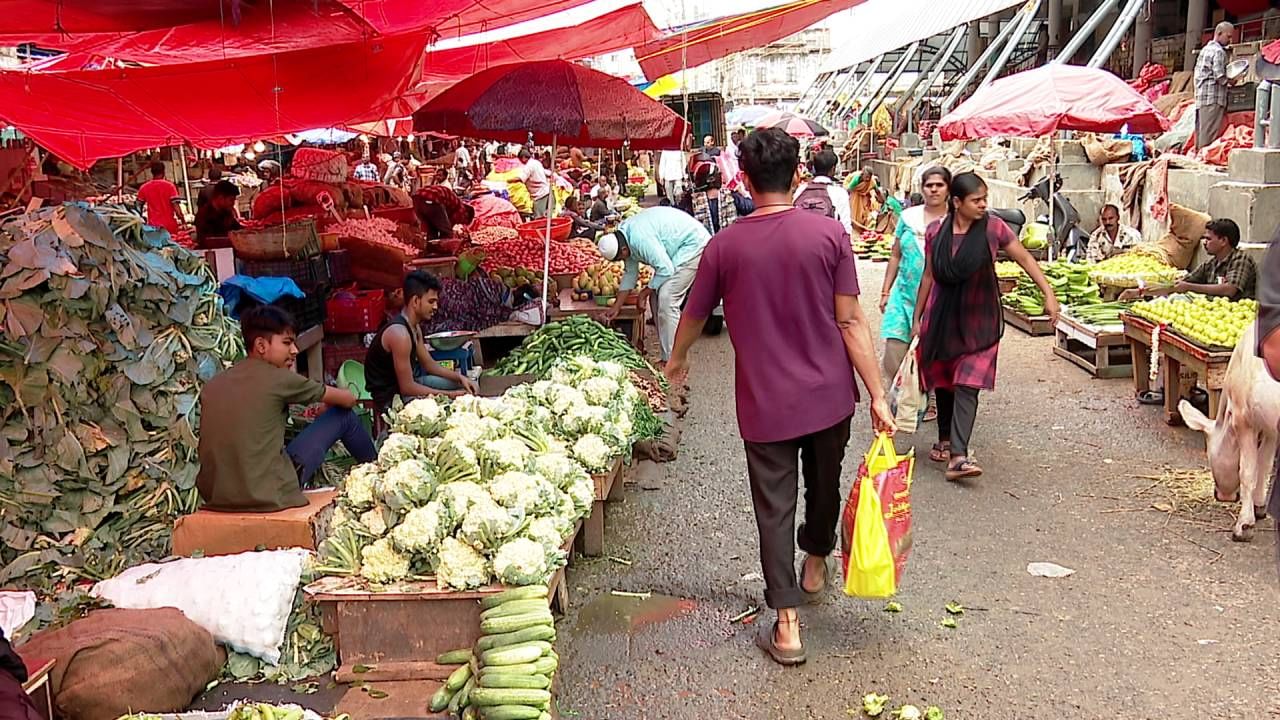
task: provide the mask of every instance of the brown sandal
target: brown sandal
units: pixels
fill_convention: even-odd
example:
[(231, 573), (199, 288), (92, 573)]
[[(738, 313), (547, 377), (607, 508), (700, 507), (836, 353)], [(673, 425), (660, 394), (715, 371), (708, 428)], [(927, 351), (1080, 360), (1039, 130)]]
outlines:
[(804, 581), (805, 577), (804, 569), (808, 564), (802, 561), (800, 577), (799, 582), (801, 591), (806, 595), (806, 603), (811, 604), (820, 602), (825, 591), (832, 586), (836, 571), (836, 561), (833, 553), (823, 558), (824, 562), (823, 565), (824, 581), (821, 587), (815, 591), (806, 590)]
[(772, 623), (761, 623), (756, 634), (756, 643), (762, 649), (777, 663), (784, 666), (793, 666), (805, 663), (807, 658), (803, 647), (791, 650), (783, 649), (778, 647), (775, 640), (778, 622)]
[(940, 442), (934, 444), (931, 449), (929, 455), (930, 460), (934, 462), (945, 463), (950, 461), (950, 442)]
[(970, 458), (961, 458), (959, 462), (954, 465), (948, 467), (944, 477), (949, 481), (952, 481), (981, 476), (983, 472), (982, 468)]

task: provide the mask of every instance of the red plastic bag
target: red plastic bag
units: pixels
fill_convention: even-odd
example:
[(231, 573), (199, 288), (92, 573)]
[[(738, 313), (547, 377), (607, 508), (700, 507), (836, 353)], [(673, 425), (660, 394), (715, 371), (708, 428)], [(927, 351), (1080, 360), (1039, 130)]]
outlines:
[(863, 478), (869, 478), (877, 493), (891, 553), (893, 557), (895, 586), (900, 580), (912, 546), (910, 492), (914, 467), (914, 450), (902, 456), (897, 454), (891, 437), (879, 433), (860, 467), (845, 504), (842, 516), (841, 531), (845, 573), (848, 580), (853, 552), (852, 544), (857, 517), (860, 491)]

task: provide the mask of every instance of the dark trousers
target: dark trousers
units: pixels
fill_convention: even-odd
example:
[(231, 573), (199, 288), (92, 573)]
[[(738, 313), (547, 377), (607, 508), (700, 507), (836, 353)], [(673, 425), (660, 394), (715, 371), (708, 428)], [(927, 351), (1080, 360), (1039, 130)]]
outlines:
[(372, 438), (354, 411), (344, 408), (330, 407), (318, 417), (287, 446), (287, 452), (298, 472), (300, 485), (305, 486), (323, 463), (328, 451), (336, 442), (341, 441), (352, 456), (360, 463), (374, 462), (378, 457)]
[[(764, 443), (745, 442), (749, 478), (759, 537), (761, 564), (766, 585), (765, 600), (770, 608), (793, 608), (803, 603), (805, 596), (797, 580), (795, 569), (795, 542), (808, 554), (825, 557), (835, 549), (836, 527), (841, 511), (840, 481), (842, 461), (850, 433), (850, 417), (826, 429), (787, 441)], [(795, 527), (799, 472), (802, 462), (805, 488), (805, 516), (797, 534)]]
[(940, 442), (951, 442), (951, 456), (968, 456), (969, 443), (976, 419), (979, 392), (977, 388), (959, 386), (952, 389), (936, 389), (937, 419)]

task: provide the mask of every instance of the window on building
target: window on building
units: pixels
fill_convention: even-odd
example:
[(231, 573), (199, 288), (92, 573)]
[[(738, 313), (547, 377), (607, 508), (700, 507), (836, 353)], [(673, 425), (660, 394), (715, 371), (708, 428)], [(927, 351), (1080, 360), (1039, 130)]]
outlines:
[(796, 61), (794, 59), (787, 62), (785, 68), (785, 73), (786, 83), (790, 84), (794, 84), (798, 82), (798, 69)]
[(756, 82), (761, 84), (769, 82), (768, 73), (768, 67), (766, 62), (757, 62), (756, 67)]

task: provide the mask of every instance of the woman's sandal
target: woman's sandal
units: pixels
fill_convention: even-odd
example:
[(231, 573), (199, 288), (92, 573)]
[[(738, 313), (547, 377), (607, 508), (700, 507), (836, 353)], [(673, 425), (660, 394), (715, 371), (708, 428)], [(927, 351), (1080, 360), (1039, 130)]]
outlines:
[(950, 461), (950, 443), (944, 443), (940, 442), (933, 445), (929, 453), (930, 461), (942, 463)]
[(1164, 395), (1163, 391), (1155, 390), (1147, 390), (1137, 394), (1137, 399), (1140, 404), (1149, 405), (1164, 405)]
[(776, 634), (778, 622), (773, 623), (761, 623), (758, 627), (756, 638), (757, 645), (762, 649), (777, 663), (784, 666), (794, 666), (806, 662), (805, 648), (787, 649), (779, 648), (776, 644)]
[(937, 418), (937, 407), (931, 403), (927, 408), (925, 413), (921, 421), (926, 423), (935, 421)]
[(983, 472), (982, 468), (970, 458), (963, 458), (956, 464), (948, 467), (944, 477), (949, 481), (952, 481), (981, 476)]
[(807, 566), (807, 562), (802, 562), (800, 578), (800, 588), (806, 597), (806, 603), (813, 604), (820, 602), (823, 594), (832, 584), (832, 579), (835, 575), (836, 565), (834, 554), (829, 554), (824, 559), (824, 575), (822, 587), (815, 591), (810, 591), (805, 588), (805, 579), (804, 570)]

